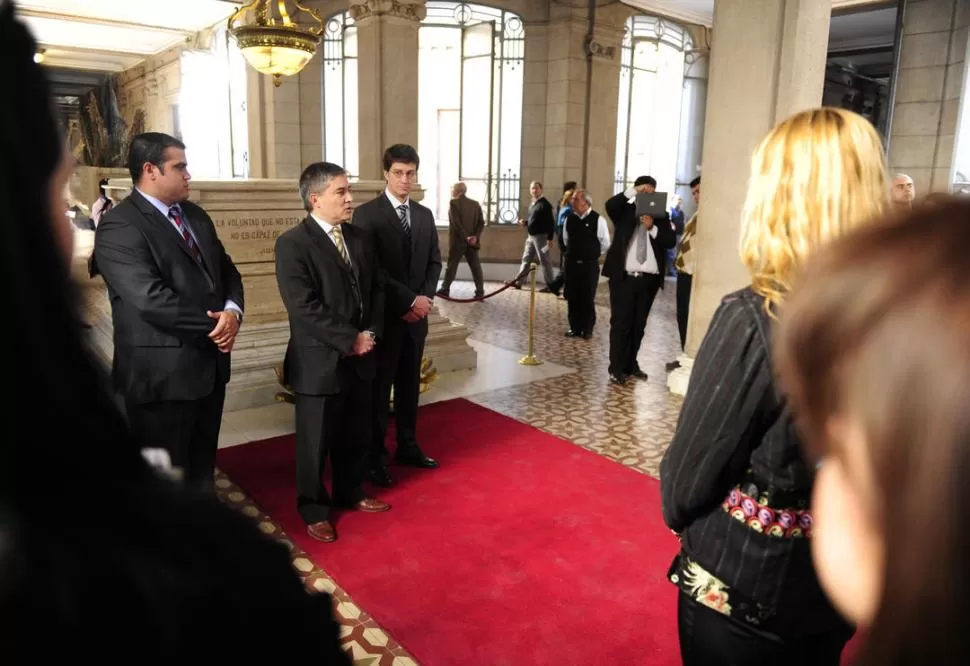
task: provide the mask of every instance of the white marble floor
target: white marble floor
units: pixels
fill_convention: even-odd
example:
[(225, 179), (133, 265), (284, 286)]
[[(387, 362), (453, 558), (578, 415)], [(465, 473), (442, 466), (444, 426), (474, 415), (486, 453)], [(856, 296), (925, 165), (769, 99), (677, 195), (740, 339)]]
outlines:
[[(425, 404), (474, 395), (560, 376), (576, 372), (574, 368), (556, 364), (547, 361), (538, 366), (521, 366), (518, 361), (522, 354), (479, 341), (468, 340), (478, 353), (478, 369), (441, 374), (421, 399), (421, 404)], [(223, 420), (219, 442), (220, 448), (292, 433), (294, 429), (293, 405), (284, 403), (225, 413)]]

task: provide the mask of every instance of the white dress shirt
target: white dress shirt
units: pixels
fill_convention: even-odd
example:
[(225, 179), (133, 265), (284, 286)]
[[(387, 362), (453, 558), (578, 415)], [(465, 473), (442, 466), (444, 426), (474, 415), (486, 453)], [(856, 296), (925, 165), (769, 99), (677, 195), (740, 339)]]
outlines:
[[(606, 253), (611, 244), (611, 240), (607, 224), (604, 217), (601, 214), (598, 219), (597, 232), (597, 237), (599, 241), (601, 250), (601, 255)], [(565, 221), (562, 228), (563, 245), (568, 245), (568, 234)], [(593, 209), (591, 208), (581, 215), (573, 211), (581, 220), (585, 219)]]
[[(311, 216), (324, 232), (338, 250), (339, 253), (339, 247), (335, 241), (333, 233), (335, 226), (323, 221), (312, 213)], [(348, 263), (352, 268), (353, 264), (350, 254), (350, 251), (344, 238), (343, 245), (347, 252), (347, 259)], [(343, 233), (341, 229), (341, 236)]]
[[(637, 258), (637, 232), (635, 231), (629, 243), (626, 255), (625, 270), (629, 273), (641, 273), (658, 274), (659, 271), (652, 245), (648, 239), (648, 245), (645, 262), (640, 263)], [(657, 222), (656, 220), (648, 232), (649, 238), (655, 239), (658, 233)], [(638, 219), (636, 224), (641, 224)]]
[[(169, 213), (172, 207), (152, 196), (147, 194), (139, 189), (135, 188), (137, 192), (153, 205), (171, 224), (181, 236), (181, 232), (175, 222), (169, 217)], [(197, 247), (199, 247), (201, 253), (201, 246), (195, 233), (191, 226), (191, 222), (182, 209), (182, 217), (184, 225), (195, 242)], [(223, 310), (232, 310), (236, 311), (241, 319), (243, 312), (242, 308), (236, 302), (226, 299)]]

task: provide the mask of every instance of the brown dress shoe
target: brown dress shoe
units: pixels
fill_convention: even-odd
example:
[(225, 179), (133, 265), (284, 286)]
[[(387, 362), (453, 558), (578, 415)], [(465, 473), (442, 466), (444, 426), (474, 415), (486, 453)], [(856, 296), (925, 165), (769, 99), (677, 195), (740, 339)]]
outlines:
[(362, 512), (375, 513), (383, 512), (390, 509), (390, 504), (374, 498), (366, 498), (351, 506), (351, 508)]
[(334, 542), (337, 536), (333, 526), (329, 521), (320, 521), (307, 526), (307, 532), (309, 536), (319, 541), (327, 543)]

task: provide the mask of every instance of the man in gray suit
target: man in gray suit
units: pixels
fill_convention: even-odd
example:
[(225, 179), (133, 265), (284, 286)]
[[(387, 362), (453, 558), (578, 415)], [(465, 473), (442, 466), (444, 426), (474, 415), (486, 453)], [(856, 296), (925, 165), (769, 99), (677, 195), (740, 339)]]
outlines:
[(449, 209), (449, 252), (444, 281), (437, 295), (447, 297), (462, 257), (466, 259), (472, 274), (476, 289), (475, 293), (476, 297), (484, 296), (483, 275), (478, 253), (480, 246), (481, 234), (485, 225), (484, 218), (480, 204), (466, 196), (467, 188), (463, 182), (457, 182), (452, 189), (452, 198)]
[(378, 262), (384, 273), (385, 283), (384, 337), (376, 349), (379, 373), (374, 392), (375, 426), (370, 454), (369, 477), (377, 486), (388, 487), (394, 483), (384, 462), (387, 452), (384, 442), (389, 418), (391, 390), (393, 386), (397, 443), (396, 458), (398, 463), (428, 469), (437, 468), (438, 462), (423, 453), (416, 439), (416, 424), (420, 383), (421, 360), (428, 331), (428, 320), (442, 267), (437, 230), (432, 211), (409, 198), (411, 189), (417, 182), (419, 156), (411, 145), (397, 144), (386, 149), (383, 158), (384, 176), (388, 185), (384, 193), (356, 209), (352, 221), (354, 225), (371, 232), (377, 245)]

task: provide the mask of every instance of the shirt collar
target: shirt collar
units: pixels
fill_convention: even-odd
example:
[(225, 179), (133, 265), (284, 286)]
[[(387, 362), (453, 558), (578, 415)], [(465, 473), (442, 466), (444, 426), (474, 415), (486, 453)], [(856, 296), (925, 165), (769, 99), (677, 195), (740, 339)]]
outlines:
[(165, 218), (168, 218), (170, 210), (174, 208), (181, 214), (181, 208), (177, 203), (172, 206), (167, 205), (158, 199), (137, 188), (135, 188), (137, 192), (156, 208)]
[(329, 237), (333, 231), (335, 226), (329, 223), (322, 220), (313, 214), (311, 213), (310, 215), (314, 220)]
[(385, 195), (396, 210), (399, 206), (404, 205), (409, 205), (409, 196), (406, 200), (402, 201), (398, 199), (391, 193), (389, 189), (385, 189)]

